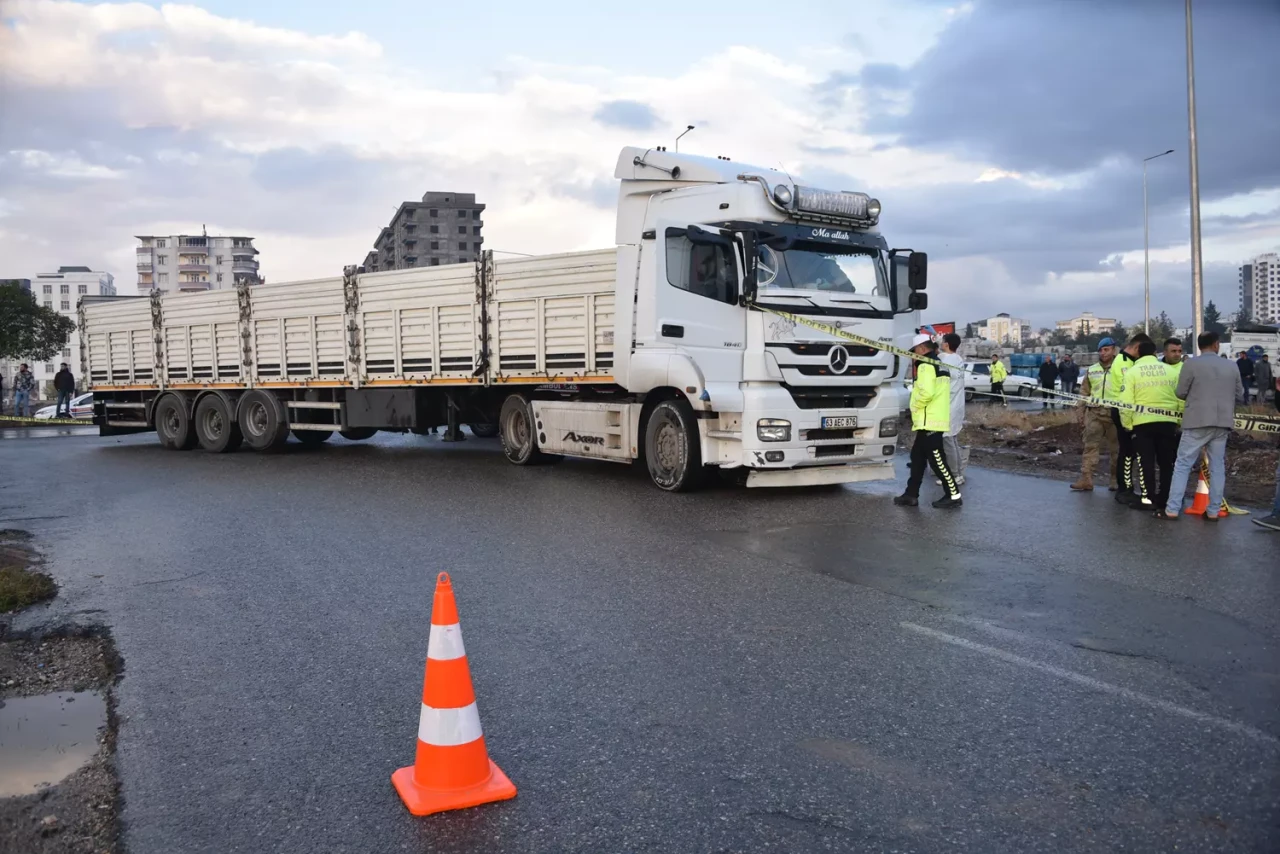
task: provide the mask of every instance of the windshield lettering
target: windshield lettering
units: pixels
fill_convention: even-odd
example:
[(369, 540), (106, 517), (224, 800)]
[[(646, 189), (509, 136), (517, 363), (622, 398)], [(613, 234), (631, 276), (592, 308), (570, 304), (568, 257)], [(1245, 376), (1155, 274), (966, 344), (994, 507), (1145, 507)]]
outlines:
[(819, 227), (811, 229), (811, 236), (816, 239), (850, 241), (851, 235), (846, 231), (831, 231), (826, 228)]

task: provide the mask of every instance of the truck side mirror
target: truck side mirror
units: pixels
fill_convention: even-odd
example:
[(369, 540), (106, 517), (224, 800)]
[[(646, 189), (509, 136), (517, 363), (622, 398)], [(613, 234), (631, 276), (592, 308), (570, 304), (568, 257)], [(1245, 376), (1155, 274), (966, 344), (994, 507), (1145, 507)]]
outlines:
[(912, 291), (908, 299), (908, 308), (912, 310), (925, 310), (928, 306), (928, 294), (917, 291)]
[(755, 301), (758, 294), (758, 262), (759, 258), (756, 232), (749, 230), (741, 233), (741, 242), (744, 262), (743, 269), (742, 301), (744, 305)]
[(922, 291), (926, 289), (927, 279), (927, 253), (912, 251), (908, 257), (908, 286), (911, 291)]

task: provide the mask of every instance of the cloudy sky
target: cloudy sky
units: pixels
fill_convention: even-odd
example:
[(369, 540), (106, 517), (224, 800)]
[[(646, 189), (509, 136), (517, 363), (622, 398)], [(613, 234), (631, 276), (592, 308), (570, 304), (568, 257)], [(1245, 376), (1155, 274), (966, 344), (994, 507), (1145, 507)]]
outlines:
[[(362, 259), (398, 204), (429, 189), (475, 191), (486, 204), (486, 247), (532, 253), (600, 247), (612, 243), (613, 167), (620, 146), (668, 144), (687, 123), (698, 125), (682, 149), (790, 171), (832, 188), (868, 190), (881, 199), (889, 242), (931, 253), (931, 320), (970, 319), (1005, 310), (1043, 325), (1087, 309), (1137, 322), (1142, 312), (1142, 158), (1174, 147), (1176, 153), (1150, 163), (1153, 309), (1189, 323), (1190, 289), (1185, 39), (1182, 0), (998, 0), (668, 3), (539, 2), (425, 3), (414, 0), (208, 1), (198, 5), (0, 0), (0, 276), (29, 276), (71, 263), (113, 271), (122, 294), (135, 289), (133, 234), (198, 231), (254, 235), (269, 282), (331, 274)], [(1238, 308), (1236, 269), (1241, 259), (1280, 247), (1280, 5), (1272, 0), (1196, 0), (1195, 35), (1206, 290), (1227, 313)]]

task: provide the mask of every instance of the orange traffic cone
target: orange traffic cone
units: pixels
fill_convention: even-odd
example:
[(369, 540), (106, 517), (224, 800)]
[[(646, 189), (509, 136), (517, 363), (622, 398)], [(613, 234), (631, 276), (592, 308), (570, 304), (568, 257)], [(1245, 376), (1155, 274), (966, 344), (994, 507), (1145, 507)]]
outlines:
[(448, 574), (441, 572), (438, 577), (434, 600), (414, 766), (397, 769), (390, 779), (410, 813), (419, 816), (513, 798), (517, 788), (488, 757), (461, 635), (457, 608)]
[[(1198, 480), (1192, 506), (1182, 512), (1187, 515), (1205, 515), (1208, 509), (1209, 493), (1208, 484), (1203, 467), (1199, 472)], [(1219, 517), (1227, 517), (1229, 514), (1225, 506), (1220, 509)]]

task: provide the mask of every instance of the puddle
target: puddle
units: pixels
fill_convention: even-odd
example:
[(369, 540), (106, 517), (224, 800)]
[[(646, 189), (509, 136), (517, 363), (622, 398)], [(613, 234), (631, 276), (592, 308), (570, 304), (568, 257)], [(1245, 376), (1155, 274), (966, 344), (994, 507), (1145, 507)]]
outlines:
[(60, 692), (0, 701), (0, 797), (27, 795), (59, 782), (86, 763), (98, 751), (98, 731), (106, 725), (107, 711), (104, 697), (96, 692)]

